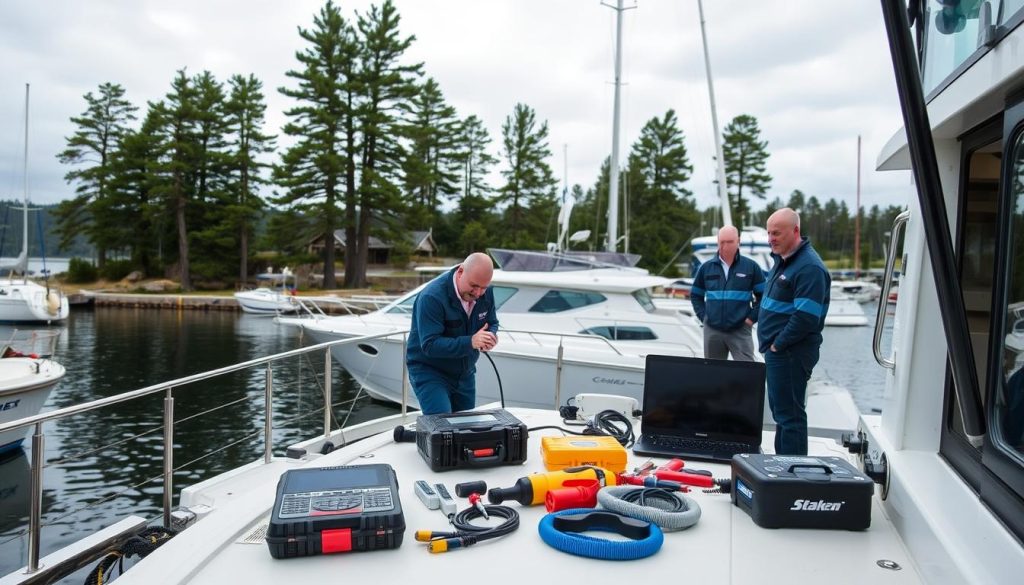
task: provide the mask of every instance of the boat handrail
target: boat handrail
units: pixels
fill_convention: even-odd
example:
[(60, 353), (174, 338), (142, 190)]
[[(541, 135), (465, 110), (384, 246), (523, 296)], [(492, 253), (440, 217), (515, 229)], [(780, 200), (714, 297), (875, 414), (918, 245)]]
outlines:
[[(399, 335), (408, 335), (406, 330), (396, 329), (376, 334), (330, 341), (254, 359), (156, 384), (84, 403), (65, 407), (9, 422), (0, 424), (0, 432), (22, 429), (34, 426), (31, 447), (31, 468), (27, 574), (39, 573), (41, 519), (42, 515), (42, 472), (44, 465), (44, 440), (43, 423), (146, 397), (161, 392), (166, 392), (163, 405), (164, 437), (163, 464), (163, 521), (165, 526), (170, 526), (173, 491), (174, 455), (174, 403), (173, 390), (178, 387), (259, 366), (266, 365), (265, 392), (264, 463), (272, 463), (273, 422), (272, 418), (273, 376), (272, 364), (277, 361), (319, 351), (325, 352), (325, 436), (330, 434), (331, 387), (330, 376), (330, 347)], [(402, 414), (407, 413), (407, 395), (403, 392)]]
[[(887, 296), (892, 284), (897, 247), (901, 233), (910, 219), (910, 210), (905, 210), (894, 219), (883, 278), (882, 290)], [(887, 303), (880, 296), (876, 316), (872, 347), (874, 357), (877, 363), (883, 367), (895, 371), (896, 364), (894, 360), (883, 356), (881, 350), (881, 339), (884, 328)]]
[[(609, 339), (595, 334), (579, 334), (522, 330), (518, 330), (501, 328), (498, 333), (519, 334), (523, 334), (528, 336), (539, 345), (543, 345), (537, 337), (556, 337), (560, 339), (565, 338), (575, 338), (593, 340), (599, 340), (604, 343), (607, 347), (620, 356), (624, 355)], [(559, 343), (560, 352), (562, 346), (561, 341)], [(515, 340), (515, 336), (511, 334), (512, 339)]]

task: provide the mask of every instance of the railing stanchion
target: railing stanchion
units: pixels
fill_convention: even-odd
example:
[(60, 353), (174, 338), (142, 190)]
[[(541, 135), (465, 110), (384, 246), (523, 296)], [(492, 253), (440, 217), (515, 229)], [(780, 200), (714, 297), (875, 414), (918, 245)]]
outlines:
[(174, 405), (173, 388), (167, 388), (164, 403), (164, 442), (163, 465), (163, 520), (165, 528), (171, 526), (171, 510), (173, 503), (174, 438)]
[(331, 352), (329, 347), (325, 351), (324, 379), (325, 399), (324, 426), (324, 439), (330, 438), (331, 428), (332, 404), (332, 371)]
[(29, 527), (29, 542), (27, 574), (31, 574), (39, 570), (41, 520), (42, 508), (42, 475), (44, 456), (44, 436), (42, 430), (42, 423), (37, 423), (32, 437), (32, 458)]
[(266, 370), (265, 393), (265, 437), (264, 462), (269, 464), (272, 460), (272, 434), (273, 430), (272, 417), (273, 410), (272, 405), (273, 371), (269, 362)]
[(406, 360), (407, 342), (407, 333), (403, 333), (402, 344), (403, 350), (402, 357), (402, 392), (401, 413), (404, 418), (407, 414), (409, 393), (409, 378)]
[(557, 410), (561, 404), (560, 394), (561, 392), (561, 385), (563, 366), (564, 347), (562, 338), (560, 338), (557, 354), (556, 367), (555, 390), (555, 402), (554, 406)]

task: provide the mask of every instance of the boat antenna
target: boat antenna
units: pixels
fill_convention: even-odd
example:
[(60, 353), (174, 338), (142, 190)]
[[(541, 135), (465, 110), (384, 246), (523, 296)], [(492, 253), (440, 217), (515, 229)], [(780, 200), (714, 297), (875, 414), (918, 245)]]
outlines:
[(618, 208), (619, 154), (619, 132), (621, 80), (622, 42), (622, 16), (624, 11), (635, 8), (637, 6), (624, 7), (624, 0), (617, 0), (616, 6), (603, 2), (601, 4), (616, 11), (616, 36), (613, 119), (612, 132), (612, 145), (610, 165), (608, 222), (608, 229), (606, 247), (606, 251), (613, 252), (617, 251), (618, 235)]
[(727, 188), (722, 140), (719, 130), (715, 95), (709, 53), (702, 0), (698, 0), (700, 28), (703, 44), (703, 49), (710, 102), (711, 114), (716, 149), (717, 165), (717, 183), (722, 213), (723, 225), (732, 225), (731, 211)]

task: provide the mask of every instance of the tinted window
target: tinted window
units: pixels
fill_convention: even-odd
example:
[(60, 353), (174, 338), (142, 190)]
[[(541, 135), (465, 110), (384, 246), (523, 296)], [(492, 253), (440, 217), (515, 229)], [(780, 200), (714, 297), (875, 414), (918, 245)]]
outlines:
[(386, 311), (388, 313), (407, 314), (411, 314), (413, 310), (413, 305), (418, 295), (419, 294), (414, 294), (403, 300)]
[(518, 289), (513, 287), (499, 286), (493, 286), (492, 288), (494, 299), (496, 309), (500, 308), (504, 303), (516, 293)]
[(656, 308), (651, 297), (650, 292), (646, 289), (642, 289), (633, 292), (632, 295), (643, 308), (648, 312), (654, 312)]
[(603, 302), (607, 299), (605, 296), (599, 293), (570, 291), (564, 290), (550, 290), (528, 310), (531, 312), (550, 313), (560, 312), (583, 307)]
[(588, 328), (579, 333), (597, 335), (612, 340), (653, 340), (657, 339), (657, 335), (650, 329), (645, 327), (627, 326), (611, 326), (603, 326)]
[(1024, 134), (1020, 134), (1015, 142), (1012, 152), (1009, 194), (1011, 202), (1011, 215), (1009, 241), (1009, 267), (1006, 292), (1005, 335), (1002, 341), (1002, 368), (1004, 380), (1004, 396), (995, 402), (995, 416), (1006, 447), (1024, 456)]

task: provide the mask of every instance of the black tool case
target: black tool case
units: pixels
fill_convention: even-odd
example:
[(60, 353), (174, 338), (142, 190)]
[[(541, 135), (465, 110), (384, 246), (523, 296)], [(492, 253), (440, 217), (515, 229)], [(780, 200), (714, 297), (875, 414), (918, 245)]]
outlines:
[(289, 558), (332, 553), (394, 549), (401, 545), (405, 527), (405, 522), (398, 491), (397, 477), (393, 468), (386, 464), (365, 465), (287, 470), (279, 480), (275, 502), (265, 540), (273, 558)]
[(479, 468), (521, 464), (527, 460), (528, 429), (526, 425), (503, 409), (495, 409), (419, 416), (416, 423), (416, 443), (420, 454), (433, 471), (444, 471), (465, 468)]
[(741, 454), (732, 458), (732, 502), (749, 514), (757, 525), (767, 528), (802, 528), (863, 530), (870, 527), (873, 481), (844, 459), (839, 457), (788, 456), (761, 454)]

